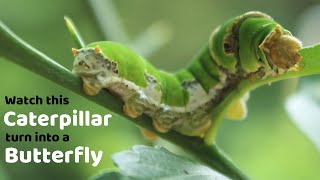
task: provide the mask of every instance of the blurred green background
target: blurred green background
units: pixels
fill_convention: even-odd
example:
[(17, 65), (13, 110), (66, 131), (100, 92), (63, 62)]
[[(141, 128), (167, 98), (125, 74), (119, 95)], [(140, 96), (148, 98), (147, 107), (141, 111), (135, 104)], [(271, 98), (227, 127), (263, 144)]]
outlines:
[[(107, 168), (114, 168), (110, 157), (113, 153), (128, 149), (135, 144), (151, 144), (141, 136), (138, 128), (133, 123), (119, 119), (115, 114), (109, 123), (109, 127), (69, 127), (62, 131), (57, 128), (21, 127), (13, 127), (9, 128), (1, 121), (0, 126), (0, 162), (8, 177), (13, 180), (26, 179), (40, 180), (47, 179), (74, 179), (83, 180)], [(293, 93), (297, 82), (292, 80), (273, 84), (260, 88), (252, 92), (248, 103), (249, 109), (248, 119), (240, 123), (225, 121), (219, 132), (217, 142), (226, 153), (239, 165), (241, 169), (255, 179), (320, 179), (320, 156), (318, 151), (290, 120), (284, 108), (284, 102), (289, 94)], [(317, 0), (283, 0), (253, 1), (245, 0), (239, 1), (233, 0), (216, 1), (204, 0), (200, 1), (186, 0), (171, 1), (167, 0), (158, 1), (142, 0), (136, 1), (114, 0), (114, 4), (129, 35), (133, 38), (154, 22), (160, 20), (168, 24), (172, 32), (172, 38), (167, 44), (159, 49), (148, 58), (155, 66), (165, 70), (172, 71), (185, 66), (201, 47), (207, 42), (211, 31), (218, 25), (235, 16), (251, 10), (258, 10), (271, 15), (274, 19), (299, 37), (304, 36), (302, 26), (304, 14), (310, 9), (320, 5)], [(64, 23), (63, 16), (68, 14), (78, 26), (86, 42), (103, 40), (95, 19), (89, 6), (85, 1), (67, 0), (43, 1), (39, 0), (17, 1), (0, 0), (0, 19), (5, 23), (18, 35), (33, 46), (57, 61), (68, 69), (72, 69), (72, 63), (73, 57), (70, 50), (74, 44)], [(88, 110), (94, 113), (107, 114), (106, 110), (65, 89), (42, 78), (4, 59), (0, 59), (0, 115), (3, 116), (5, 112), (12, 110), (18, 113), (26, 113), (31, 111), (40, 114), (71, 113), (73, 109), (82, 110)], [(104, 151), (103, 159), (99, 166), (94, 168), (89, 164), (4, 164), (4, 148), (12, 146), (27, 150), (37, 147), (47, 147), (51, 150), (59, 149), (64, 150), (74, 149), (77, 145), (88, 146), (93, 149)], [(4, 104), (4, 96), (33, 96), (38, 95), (43, 97), (51, 95), (69, 97), (70, 105), (46, 105), (40, 106), (24, 105), (10, 106)], [(5, 142), (5, 132), (19, 134), (32, 134), (36, 131), (40, 133), (69, 134), (71, 138), (69, 143), (60, 142), (56, 143)], [(162, 144), (176, 152), (182, 151), (158, 139), (155, 143)], [(316, 33), (311, 39), (319, 38)], [(320, 12), (319, 8), (314, 12)]]

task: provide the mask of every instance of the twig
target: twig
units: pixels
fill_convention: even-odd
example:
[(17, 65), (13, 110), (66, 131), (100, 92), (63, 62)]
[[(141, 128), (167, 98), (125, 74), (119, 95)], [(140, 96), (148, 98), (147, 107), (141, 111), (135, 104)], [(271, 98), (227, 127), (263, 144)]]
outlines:
[(88, 0), (89, 5), (90, 5), (93, 10), (95, 16), (104, 36), (107, 40), (113, 41), (117, 41), (121, 43), (129, 43), (129, 38), (122, 23), (121, 19), (119, 15), (115, 9), (111, 0)]
[(79, 31), (76, 26), (75, 26), (73, 22), (69, 17), (65, 16), (64, 19), (69, 31), (75, 42), (77, 46), (77, 48), (80, 48), (85, 47), (85, 43), (86, 44), (83, 39)]

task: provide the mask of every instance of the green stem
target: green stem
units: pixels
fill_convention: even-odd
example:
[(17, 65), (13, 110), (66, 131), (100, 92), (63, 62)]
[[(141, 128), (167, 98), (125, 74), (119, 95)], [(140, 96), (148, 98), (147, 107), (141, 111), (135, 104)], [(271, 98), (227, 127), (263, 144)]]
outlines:
[(113, 1), (114, 0), (88, 0), (86, 1), (89, 7), (91, 7), (93, 15), (95, 16), (98, 25), (104, 36), (104, 39), (106, 39), (110, 41), (116, 41), (122, 43), (129, 44), (130, 40), (130, 39), (122, 23), (120, 16), (115, 8)]
[(132, 119), (124, 115), (122, 111), (122, 102), (117, 98), (104, 91), (93, 97), (85, 94), (82, 89), (82, 83), (79, 77), (76, 76), (67, 69), (60, 65), (50, 58), (25, 42), (12, 32), (0, 21), (0, 56), (4, 57), (20, 66), (21, 66), (75, 93), (80, 95), (89, 100), (121, 116), (125, 119), (129, 120), (140, 126), (156, 133), (160, 137), (165, 139), (177, 145), (190, 152), (204, 163), (229, 177), (233, 179), (248, 179), (232, 161), (220, 151), (216, 145), (205, 145), (202, 139), (194, 137), (189, 137), (173, 131), (164, 134), (156, 132), (153, 128), (152, 123), (150, 118), (144, 115), (136, 119)]
[(73, 22), (69, 17), (65, 16), (65, 18), (64, 16), (65, 22), (69, 31), (75, 42), (77, 46), (77, 48), (81, 48), (85, 47), (86, 44), (85, 43), (79, 31), (76, 26), (75, 26)]

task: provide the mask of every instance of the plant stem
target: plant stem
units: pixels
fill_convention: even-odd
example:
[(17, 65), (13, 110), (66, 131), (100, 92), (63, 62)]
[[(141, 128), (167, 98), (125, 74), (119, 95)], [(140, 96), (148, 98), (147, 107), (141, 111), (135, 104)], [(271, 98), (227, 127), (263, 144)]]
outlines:
[(71, 73), (71, 72), (47, 56), (25, 42), (16, 35), (0, 21), (0, 56), (4, 57), (20, 66), (21, 66), (75, 93), (80, 95), (89, 100), (121, 116), (125, 119), (129, 120), (140, 126), (156, 133), (160, 137), (165, 139), (177, 145), (190, 152), (204, 163), (229, 177), (233, 179), (248, 179), (232, 161), (222, 153), (216, 145), (208, 145), (204, 144), (203, 140), (199, 138), (185, 136), (179, 133), (172, 131), (168, 133), (158, 133), (153, 128), (151, 119), (144, 115), (136, 119), (129, 118), (122, 113), (122, 102), (114, 96), (110, 95), (107, 91), (103, 91), (96, 96), (88, 96), (83, 92), (80, 78)]
[(90, 7), (92, 8), (93, 14), (95, 17), (105, 39), (112, 41), (115, 41), (126, 44), (130, 42), (129, 36), (125, 30), (124, 26), (122, 23), (120, 16), (117, 12), (112, 0), (88, 0), (87, 2)]
[(76, 26), (75, 26), (73, 22), (69, 17), (65, 16), (65, 18), (64, 16), (65, 22), (69, 31), (75, 42), (77, 46), (77, 48), (81, 48), (85, 47), (86, 44), (85, 43), (79, 31)]

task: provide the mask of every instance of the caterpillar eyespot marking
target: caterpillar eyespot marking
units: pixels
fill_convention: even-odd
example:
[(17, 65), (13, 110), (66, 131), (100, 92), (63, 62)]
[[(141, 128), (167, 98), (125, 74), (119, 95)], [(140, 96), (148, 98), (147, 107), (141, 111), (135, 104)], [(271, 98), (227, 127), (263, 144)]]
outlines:
[[(123, 112), (134, 119), (144, 113), (152, 118), (154, 127), (158, 131), (163, 133), (174, 130), (186, 135), (203, 137), (212, 123), (210, 118), (212, 110), (243, 80), (248, 80), (262, 79), (293, 71), (299, 70), (301, 42), (288, 31), (271, 19), (268, 15), (258, 12), (249, 12), (240, 16), (233, 18), (214, 30), (207, 44), (193, 60), (189, 66), (174, 73), (169, 73), (158, 70), (141, 57), (126, 47), (116, 42), (103, 41), (91, 43), (80, 49), (72, 49), (75, 59), (73, 65), (73, 72), (82, 78), (84, 91), (89, 95), (96, 95), (101, 89), (106, 88), (124, 101)], [(241, 99), (229, 109), (228, 117), (232, 119), (240, 119), (246, 117), (245, 100)]]

